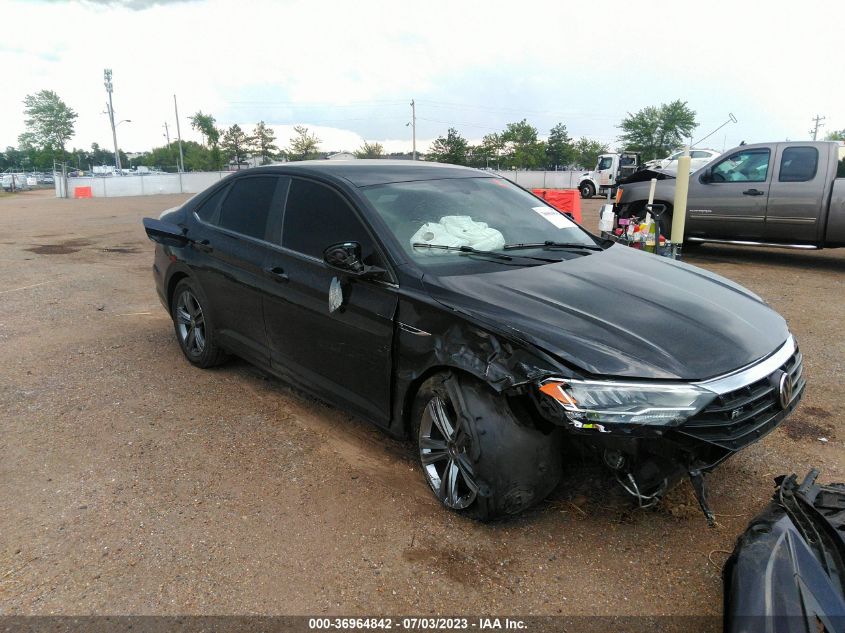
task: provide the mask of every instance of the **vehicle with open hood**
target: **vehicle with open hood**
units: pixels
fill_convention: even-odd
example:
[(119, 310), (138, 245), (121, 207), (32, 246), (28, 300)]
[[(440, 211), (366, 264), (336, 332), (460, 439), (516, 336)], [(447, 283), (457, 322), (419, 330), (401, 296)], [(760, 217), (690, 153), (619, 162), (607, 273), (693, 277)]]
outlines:
[[(684, 242), (717, 242), (813, 249), (845, 246), (845, 143), (816, 141), (743, 144), (727, 152), (690, 175), (684, 236)], [(660, 169), (639, 171), (620, 184), (615, 207), (616, 216), (623, 221), (644, 218), (649, 197), (651, 177), (657, 179), (653, 202), (664, 208), (661, 219), (663, 233), (669, 236), (675, 189), (675, 174)]]

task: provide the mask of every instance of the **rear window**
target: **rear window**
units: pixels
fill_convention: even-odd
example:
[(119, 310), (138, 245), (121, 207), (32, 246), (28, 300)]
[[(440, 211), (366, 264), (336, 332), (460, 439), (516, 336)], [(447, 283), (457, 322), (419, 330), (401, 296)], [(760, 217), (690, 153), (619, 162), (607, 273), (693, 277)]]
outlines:
[(218, 225), (224, 228), (248, 236), (259, 239), (265, 239), (268, 218), (274, 200), (274, 196), (279, 179), (275, 177), (251, 177), (240, 179), (234, 182), (220, 209)]
[(779, 177), (779, 182), (805, 182), (811, 180), (815, 177), (818, 165), (818, 152), (816, 148), (812, 147), (790, 147), (785, 149), (782, 156)]
[(228, 187), (222, 186), (204, 202), (199, 207), (195, 212), (199, 218), (208, 223), (213, 223), (216, 218), (216, 212), (220, 202), (228, 189)]

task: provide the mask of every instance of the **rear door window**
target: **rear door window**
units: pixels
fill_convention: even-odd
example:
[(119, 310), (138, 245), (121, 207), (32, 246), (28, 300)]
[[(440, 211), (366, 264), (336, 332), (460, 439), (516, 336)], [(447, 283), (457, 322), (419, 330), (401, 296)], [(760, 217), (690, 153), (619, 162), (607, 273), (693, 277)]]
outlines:
[(789, 147), (784, 150), (782, 155), (779, 176), (779, 182), (804, 182), (812, 180), (816, 176), (818, 165), (818, 150), (814, 147)]
[(243, 177), (235, 181), (232, 185), (220, 208), (218, 225), (222, 228), (244, 235), (258, 239), (267, 239), (268, 222), (276, 197), (276, 192), (279, 182), (279, 178), (272, 176)]

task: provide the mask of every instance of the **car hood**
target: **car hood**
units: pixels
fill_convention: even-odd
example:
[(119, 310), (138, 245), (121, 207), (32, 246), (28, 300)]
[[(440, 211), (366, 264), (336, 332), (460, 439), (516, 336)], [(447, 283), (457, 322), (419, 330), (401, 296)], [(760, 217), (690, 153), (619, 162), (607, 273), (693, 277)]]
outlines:
[(723, 571), (725, 590), (725, 632), (730, 633), (750, 633), (774, 630), (785, 633), (796, 633), (845, 630), (845, 599), (843, 583), (845, 542), (842, 531), (845, 526), (845, 488), (842, 484), (820, 485), (815, 482), (819, 472), (813, 469), (800, 485), (795, 475), (779, 478), (780, 485), (768, 507), (752, 521), (745, 533), (738, 539), (737, 544)]
[(594, 375), (689, 380), (710, 378), (742, 367), (769, 355), (785, 343), (789, 335), (785, 320), (754, 294), (727, 279), (695, 267), (616, 244), (603, 251), (557, 263), (481, 274), (434, 277), (425, 276), (424, 283), (431, 296), (441, 303), (533, 345)]

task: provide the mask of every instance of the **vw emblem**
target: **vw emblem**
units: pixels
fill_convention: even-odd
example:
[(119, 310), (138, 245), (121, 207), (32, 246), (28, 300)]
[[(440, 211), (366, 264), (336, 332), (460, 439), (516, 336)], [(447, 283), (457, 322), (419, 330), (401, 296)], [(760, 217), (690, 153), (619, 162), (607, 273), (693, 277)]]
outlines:
[(782, 372), (778, 381), (778, 390), (779, 404), (782, 410), (787, 409), (792, 400), (793, 392), (793, 386), (789, 374)]

